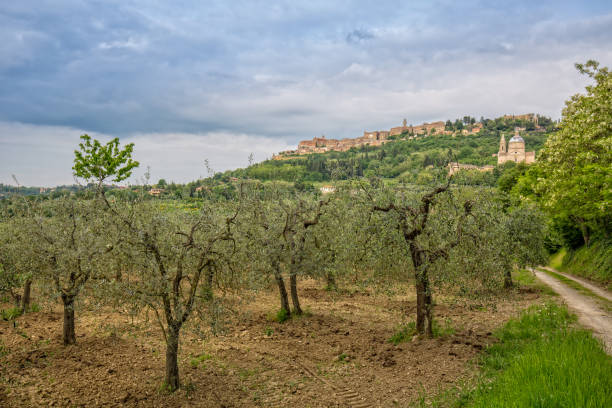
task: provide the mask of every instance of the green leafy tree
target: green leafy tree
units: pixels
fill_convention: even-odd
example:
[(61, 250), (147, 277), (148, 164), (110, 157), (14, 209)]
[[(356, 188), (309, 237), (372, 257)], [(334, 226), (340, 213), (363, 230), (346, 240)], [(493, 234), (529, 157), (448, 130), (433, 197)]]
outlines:
[(119, 182), (124, 180), (131, 176), (133, 169), (139, 166), (139, 162), (133, 160), (131, 156), (133, 151), (134, 143), (126, 144), (122, 150), (119, 146), (119, 139), (115, 138), (103, 145), (97, 140), (92, 138), (86, 134), (80, 137), (82, 141), (79, 145), (80, 150), (74, 150), (75, 156), (73, 170), (75, 176), (83, 178), (87, 180), (97, 180), (99, 189), (105, 180), (110, 179), (115, 182)]
[(554, 215), (563, 215), (577, 224), (582, 232), (584, 243), (588, 246), (592, 231), (609, 231), (612, 211), (612, 74), (607, 67), (600, 67), (597, 62), (591, 60), (584, 64), (576, 64), (577, 69), (594, 80), (594, 84), (586, 86), (586, 94), (576, 94), (567, 101), (564, 109), (559, 131), (549, 137), (544, 148), (538, 158), (539, 166), (542, 173), (535, 187), (536, 192), (542, 196), (541, 204)]

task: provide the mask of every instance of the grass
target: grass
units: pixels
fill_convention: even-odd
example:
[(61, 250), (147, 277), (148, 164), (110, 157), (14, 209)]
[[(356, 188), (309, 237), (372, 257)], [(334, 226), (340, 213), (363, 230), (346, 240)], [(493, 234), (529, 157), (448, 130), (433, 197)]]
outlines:
[(561, 248), (561, 250), (555, 254), (550, 257), (549, 266), (550, 266), (555, 269), (560, 270), (562, 269), (563, 264), (563, 260), (567, 253), (567, 249), (565, 248)]
[(391, 337), (388, 341), (393, 344), (397, 345), (401, 343), (410, 341), (415, 334), (416, 336), (416, 322), (412, 321), (408, 323), (400, 326), (397, 330)]
[(20, 307), (14, 307), (4, 310), (3, 309), (0, 313), (2, 319), (7, 321), (14, 320), (20, 316), (21, 316), (22, 312), (22, 311)]
[(602, 284), (610, 290), (612, 290), (612, 239), (608, 238), (606, 239), (602, 239), (594, 240), (588, 247), (584, 246), (576, 249), (566, 250), (563, 249), (557, 254), (551, 258), (551, 266), (558, 270), (589, 279)]
[(541, 282), (536, 278), (534, 273), (525, 269), (520, 269), (513, 271), (512, 276), (514, 283), (520, 286), (526, 287), (537, 290), (537, 291), (547, 295), (554, 296), (558, 296), (558, 294), (552, 290), (549, 286)]
[[(494, 334), (500, 341), (487, 349), (481, 360), (482, 375), (476, 388), (466, 387), (450, 398), (448, 393), (439, 399), (429, 402), (429, 406), (484, 407), (574, 407), (596, 408), (612, 406), (612, 358), (605, 353), (600, 343), (594, 339), (589, 331), (573, 328), (575, 317), (564, 307), (551, 303), (545, 306), (533, 307), (524, 312), (521, 317), (510, 321)], [(421, 398), (421, 404), (427, 403)]]
[(204, 362), (208, 360), (212, 359), (212, 356), (208, 354), (204, 353), (195, 357), (190, 360), (190, 365), (194, 368), (198, 368), (201, 364), (204, 369), (205, 367)]

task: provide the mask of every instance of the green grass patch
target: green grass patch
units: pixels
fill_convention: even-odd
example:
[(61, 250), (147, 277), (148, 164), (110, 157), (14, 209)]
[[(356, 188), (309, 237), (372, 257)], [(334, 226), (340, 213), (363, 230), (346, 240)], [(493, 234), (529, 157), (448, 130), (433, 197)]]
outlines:
[(525, 269), (519, 269), (512, 272), (512, 276), (514, 283), (521, 287), (532, 289), (550, 296), (557, 296), (559, 295), (555, 292), (547, 285), (538, 280), (533, 272)]
[(33, 303), (29, 306), (28, 311), (28, 312), (35, 313), (39, 312), (41, 309), (38, 303)]
[(0, 314), (3, 320), (7, 320), (8, 321), (17, 319), (22, 313), (22, 311), (20, 307), (15, 307), (4, 310), (1, 311)]
[(416, 323), (413, 321), (400, 326), (388, 341), (393, 344), (397, 345), (401, 343), (410, 341), (415, 334), (416, 336)]
[(555, 269), (560, 270), (562, 269), (563, 261), (563, 260), (567, 253), (567, 249), (565, 248), (561, 248), (557, 253), (551, 256), (549, 262), (549, 266)]
[(573, 328), (575, 317), (569, 314), (567, 308), (551, 303), (545, 306), (533, 307), (523, 313), (519, 319), (512, 320), (495, 333), (500, 342), (488, 348), (482, 359), (483, 375), (476, 389), (461, 392), (460, 397), (451, 402), (443, 401), (440, 405), (462, 407), (607, 407), (612, 406), (612, 358), (605, 353), (600, 343), (594, 339), (589, 331)]
[(190, 360), (190, 365), (195, 368), (198, 368), (201, 364), (204, 368), (205, 367), (204, 362), (213, 358), (210, 354), (203, 353), (195, 357)]
[(587, 278), (600, 283), (612, 291), (612, 240), (608, 239), (601, 239), (592, 243), (587, 247), (583, 247), (573, 250), (568, 250), (566, 255), (563, 256), (561, 265), (556, 266), (550, 265), (555, 269), (575, 275)]

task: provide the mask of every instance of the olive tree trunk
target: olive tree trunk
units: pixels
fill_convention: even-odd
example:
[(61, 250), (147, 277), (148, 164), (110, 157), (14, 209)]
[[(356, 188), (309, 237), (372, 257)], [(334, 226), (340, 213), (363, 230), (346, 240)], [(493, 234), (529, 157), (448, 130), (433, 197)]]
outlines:
[(30, 306), (31, 300), (31, 289), (32, 279), (30, 278), (25, 281), (23, 292), (23, 296), (21, 300), (21, 307), (22, 313), (26, 313)]
[(174, 391), (180, 388), (178, 361), (178, 356), (179, 336), (180, 328), (174, 328), (170, 326), (168, 329), (167, 337), (166, 362), (166, 369), (165, 384), (169, 389), (170, 391)]
[(291, 314), (289, 303), (288, 296), (285, 285), (284, 280), (280, 272), (275, 272), (275, 279), (279, 290), (281, 309), (285, 310), (288, 318)]
[(62, 294), (62, 299), (64, 308), (63, 331), (63, 345), (69, 345), (76, 344), (75, 328), (74, 309), (74, 297)]
[(514, 285), (512, 278), (511, 271), (511, 269), (507, 269), (504, 276), (504, 288), (508, 289), (513, 287)]
[(300, 305), (297, 289), (297, 277), (295, 273), (290, 274), (290, 285), (291, 295), (293, 306), (293, 312), (297, 315), (301, 315), (303, 312)]

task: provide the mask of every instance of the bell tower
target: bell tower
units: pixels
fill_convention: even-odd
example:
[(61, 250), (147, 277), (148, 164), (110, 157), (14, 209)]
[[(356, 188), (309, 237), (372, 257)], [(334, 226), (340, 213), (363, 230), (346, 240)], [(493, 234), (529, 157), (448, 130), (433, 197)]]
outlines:
[(499, 154), (504, 154), (507, 152), (506, 148), (506, 144), (505, 139), (502, 133), (500, 141), (500, 145)]

